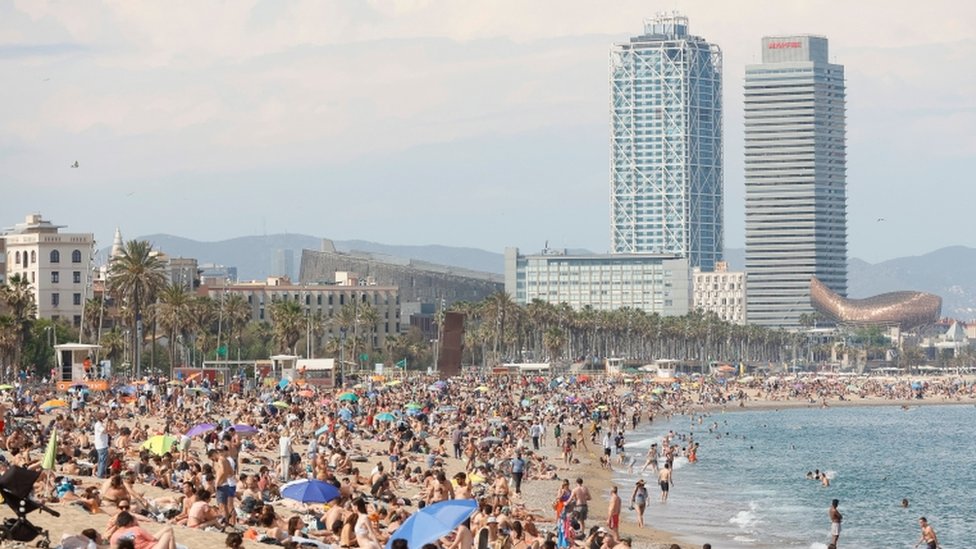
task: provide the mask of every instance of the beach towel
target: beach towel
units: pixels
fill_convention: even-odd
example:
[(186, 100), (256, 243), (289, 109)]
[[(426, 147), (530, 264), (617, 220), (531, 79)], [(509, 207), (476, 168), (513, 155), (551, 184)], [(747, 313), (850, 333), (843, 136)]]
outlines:
[(564, 511), (557, 522), (557, 547), (564, 548), (572, 545), (573, 532), (570, 520), (570, 514), (565, 512)]

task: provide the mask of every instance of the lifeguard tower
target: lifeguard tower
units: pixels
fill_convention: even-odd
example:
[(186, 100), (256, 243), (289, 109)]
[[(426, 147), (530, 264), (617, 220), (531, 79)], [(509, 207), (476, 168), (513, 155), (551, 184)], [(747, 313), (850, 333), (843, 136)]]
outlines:
[(68, 343), (54, 346), (57, 365), (56, 385), (58, 390), (68, 390), (71, 386), (83, 385), (92, 390), (103, 391), (108, 389), (108, 381), (99, 377), (98, 366), (94, 364), (93, 356), (95, 351), (100, 348), (97, 344)]
[(293, 372), (300, 357), (293, 355), (288, 355), (282, 354), (280, 355), (273, 355), (269, 357), (271, 362), (271, 370), (270, 375), (263, 380), (263, 384), (268, 385), (275, 385), (281, 380), (286, 370)]

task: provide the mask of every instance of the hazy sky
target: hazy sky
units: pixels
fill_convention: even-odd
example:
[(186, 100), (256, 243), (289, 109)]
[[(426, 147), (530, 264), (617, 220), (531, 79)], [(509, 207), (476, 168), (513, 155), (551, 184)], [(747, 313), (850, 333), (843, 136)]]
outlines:
[(0, 1), (0, 225), (11, 226), (32, 210), (75, 231), (91, 231), (106, 246), (117, 224), (127, 236), (165, 232), (207, 241), (260, 233), (297, 232), (342, 239), (359, 238), (387, 243), (467, 245), (498, 251), (508, 244), (535, 251), (545, 243), (603, 251), (609, 247), (608, 59), (610, 45), (642, 31), (642, 20), (660, 10), (678, 9), (690, 17), (691, 31), (720, 45), (724, 52), (726, 246), (743, 246), (742, 82), (745, 64), (758, 62), (762, 35), (800, 33), (827, 35), (832, 60), (847, 67), (849, 246), (851, 255), (874, 261), (959, 244), (976, 245), (968, 229), (976, 197), (972, 174), (976, 159), (976, 3), (959, 1), (732, 1), (646, 1), (436, 0), (260, 1), (72, 2)]

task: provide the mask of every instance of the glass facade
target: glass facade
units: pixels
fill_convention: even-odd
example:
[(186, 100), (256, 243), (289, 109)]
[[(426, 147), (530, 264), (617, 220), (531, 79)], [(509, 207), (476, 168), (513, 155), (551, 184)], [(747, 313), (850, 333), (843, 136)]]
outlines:
[(690, 273), (687, 259), (666, 255), (637, 254), (619, 255), (568, 255), (564, 252), (548, 250), (536, 255), (519, 255), (517, 248), (508, 248), (505, 255), (506, 291), (512, 295), (517, 303), (526, 304), (536, 299), (554, 303), (566, 303), (575, 309), (590, 306), (598, 310), (610, 310), (629, 307), (663, 315), (683, 315), (689, 311), (691, 298), (690, 285)]
[(814, 313), (810, 301), (810, 281), (815, 276), (832, 290), (843, 296), (847, 289), (846, 196), (846, 136), (844, 67), (828, 62), (827, 38), (810, 36), (764, 37), (762, 64), (747, 66), (745, 79), (746, 264), (749, 280), (747, 314), (750, 323), (787, 328), (798, 327), (800, 315)]
[(711, 270), (723, 254), (721, 53), (718, 47), (688, 33), (688, 19), (680, 16), (666, 16), (645, 22), (645, 33), (613, 47), (611, 53), (611, 251), (617, 254), (643, 253), (670, 254), (688, 258), (691, 266)]

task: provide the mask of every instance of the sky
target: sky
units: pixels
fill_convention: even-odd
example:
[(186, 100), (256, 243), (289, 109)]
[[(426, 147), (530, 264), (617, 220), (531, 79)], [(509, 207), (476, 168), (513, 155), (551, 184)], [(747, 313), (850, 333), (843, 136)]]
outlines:
[(940, 0), (925, 2), (889, 0), (827, 1), (717, 1), (437, 0), (78, 2), (15, 0), (0, 3), (0, 226), (11, 226), (33, 211), (74, 232), (91, 232), (107, 246), (117, 225), (126, 237), (162, 232), (207, 241), (257, 234), (294, 233), (396, 244), (443, 244), (499, 251), (510, 245), (534, 252), (546, 245), (604, 252), (609, 248), (609, 51), (612, 44), (641, 33), (643, 20), (660, 11), (678, 10), (690, 18), (691, 32), (719, 45), (723, 51), (726, 247), (744, 246), (742, 86), (745, 64), (759, 62), (762, 35), (817, 34), (829, 37), (831, 61), (846, 65), (847, 90), (849, 255), (873, 262), (954, 245), (976, 246), (976, 237), (966, 230), (976, 195), (971, 173), (976, 160), (976, 3)]

